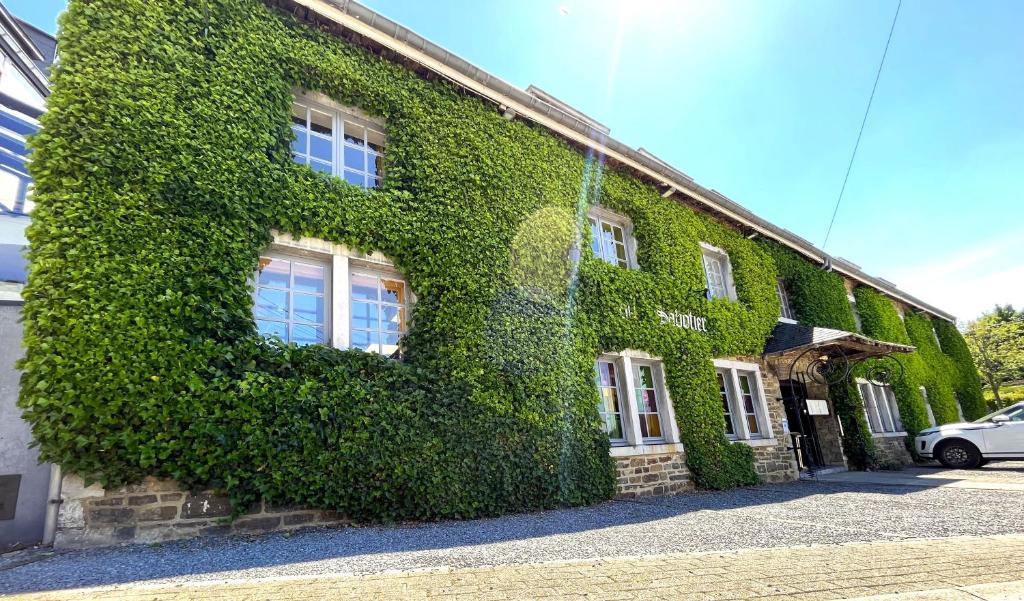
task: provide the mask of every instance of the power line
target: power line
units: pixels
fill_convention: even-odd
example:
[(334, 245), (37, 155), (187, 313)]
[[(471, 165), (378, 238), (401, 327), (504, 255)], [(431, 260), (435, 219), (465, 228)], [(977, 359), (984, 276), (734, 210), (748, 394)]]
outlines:
[(823, 251), (827, 244), (841, 203), (859, 145), (863, 133), (887, 54), (893, 34), (902, 3), (902, 0), (900, 0), (893, 18), (886, 44), (881, 59), (867, 105), (851, 156), (836, 203), (822, 246)]

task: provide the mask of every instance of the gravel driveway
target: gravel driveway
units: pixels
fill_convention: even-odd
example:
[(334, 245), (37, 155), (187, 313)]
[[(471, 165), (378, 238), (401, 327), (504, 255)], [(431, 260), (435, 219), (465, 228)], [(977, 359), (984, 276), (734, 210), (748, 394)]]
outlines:
[[(586, 508), (559, 510), (473, 521), (308, 531), (248, 538), (221, 538), (63, 553), (24, 565), (0, 570), (0, 594), (120, 583), (144, 580), (164, 583), (278, 576), (376, 572), (444, 566), (459, 567), (618, 556), (946, 536), (1024, 533), (1017, 510), (1024, 505), (1024, 491), (932, 488), (804, 481), (723, 492), (707, 492), (637, 501), (616, 501)], [(1007, 462), (986, 467), (986, 475), (1024, 479), (1024, 464)]]

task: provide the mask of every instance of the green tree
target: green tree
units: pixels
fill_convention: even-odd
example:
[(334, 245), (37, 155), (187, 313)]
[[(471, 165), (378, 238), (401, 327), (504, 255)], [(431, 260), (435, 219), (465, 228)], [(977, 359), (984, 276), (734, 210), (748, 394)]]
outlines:
[(1024, 374), (1024, 312), (1014, 310), (1011, 305), (1003, 306), (997, 305), (994, 310), (969, 323), (965, 332), (966, 340), (980, 372), (993, 393), (994, 400), (997, 406), (1004, 405), (998, 391), (1003, 383), (1019, 378)]

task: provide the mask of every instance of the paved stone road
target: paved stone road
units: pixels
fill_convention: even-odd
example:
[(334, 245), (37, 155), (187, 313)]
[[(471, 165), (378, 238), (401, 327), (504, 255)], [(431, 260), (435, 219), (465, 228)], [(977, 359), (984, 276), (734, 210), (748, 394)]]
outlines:
[[(901, 577), (894, 585), (912, 585), (911, 577), (938, 578), (938, 568), (946, 577), (929, 585), (973, 584), (956, 578), (995, 575), (1000, 583), (1019, 578), (1021, 549), (1007, 555), (995, 555), (996, 547), (1019, 545), (1024, 529), (1019, 509), (1024, 506), (1024, 491), (1014, 487), (1002, 489), (892, 485), (907, 474), (869, 475), (867, 482), (801, 482), (716, 493), (691, 494), (481, 520), (308, 531), (293, 534), (197, 540), (158, 545), (120, 547), (59, 554), (21, 565), (22, 557), (0, 565), (0, 594), (37, 594), (33, 599), (144, 598), (166, 599), (166, 591), (183, 591), (183, 596), (272, 599), (294, 592), (306, 601), (324, 593), (343, 599), (342, 592), (317, 590), (332, 583), (340, 590), (363, 591), (364, 598), (380, 597), (371, 587), (404, 586), (409, 595), (455, 587), (462, 577), (532, 585), (537, 582), (573, 580), (565, 571), (593, 569), (594, 584), (610, 581), (622, 586), (620, 570), (657, 588), (662, 568), (690, 565), (695, 557), (710, 568), (737, 555), (759, 566), (780, 557), (774, 567), (727, 585), (752, 594), (763, 589), (745, 588), (736, 582), (793, 587), (784, 577), (796, 576), (789, 566), (823, 565), (839, 571), (828, 562), (845, 558), (850, 583), (865, 576), (855, 574), (862, 559), (848, 543), (869, 543), (867, 553), (893, 565), (908, 557), (907, 573), (883, 572), (868, 565), (880, 577)], [(1004, 463), (956, 477), (1024, 483), (1024, 463)], [(972, 573), (971, 554), (995, 563)], [(931, 555), (927, 548), (965, 558), (962, 564)], [(529, 598), (533, 593), (517, 589), (501, 590), (502, 594)], [(69, 596), (69, 588), (100, 587), (77, 597)], [(257, 588), (224, 588), (224, 581), (247, 583)], [(939, 538), (922, 546), (900, 547), (925, 538)], [(706, 574), (702, 584), (713, 584), (719, 574)], [(798, 595), (826, 595), (825, 591), (797, 591)], [(609, 593), (579, 588), (575, 592)], [(758, 580), (760, 573), (776, 580)], [(1004, 599), (1024, 599), (1024, 593)]]
[(1004, 596), (987, 598), (1012, 599), (1024, 594), (1024, 536), (1014, 535), (866, 543), (767, 550), (762, 549), (717, 553), (690, 553), (458, 569), (439, 569), (358, 576), (328, 576), (196, 583), (173, 586), (143, 586), (123, 585), (114, 588), (29, 594), (13, 597), (19, 601), (164, 601), (183, 599), (258, 599), (264, 601), (308, 601), (314, 599), (360, 600), (411, 600), (445, 599), (483, 601), (512, 599), (621, 600), (811, 600), (840, 599), (928, 590), (916, 599), (986, 599), (960, 590), (961, 598), (956, 588), (989, 583), (1015, 583), (1001, 588)]

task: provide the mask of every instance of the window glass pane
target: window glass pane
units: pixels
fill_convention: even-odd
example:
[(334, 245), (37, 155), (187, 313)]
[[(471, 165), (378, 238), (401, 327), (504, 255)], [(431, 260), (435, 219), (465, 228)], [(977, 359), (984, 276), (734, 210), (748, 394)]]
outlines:
[(288, 295), (287, 291), (277, 290), (264, 288), (260, 288), (257, 292), (257, 296), (255, 306), (255, 316), (263, 318), (273, 318), (288, 319)]
[(293, 126), (294, 139), (291, 146), (293, 152), (304, 154), (307, 152), (307, 146), (306, 141), (307, 135), (305, 129)]
[(364, 139), (365, 131), (363, 127), (347, 121), (344, 124), (344, 136), (345, 142), (361, 147), (365, 147)]
[(372, 176), (380, 176), (383, 172), (383, 156), (377, 154), (369, 153), (367, 157), (367, 171)]
[(405, 330), (404, 325), (404, 308), (392, 306), (384, 305), (382, 309), (381, 329), (390, 332), (402, 332)]
[(332, 135), (333, 129), (333, 118), (331, 115), (315, 110), (310, 110), (310, 129), (314, 132), (328, 136)]
[(278, 259), (261, 258), (258, 285), (263, 286), (284, 289), (289, 288), (289, 276), (290, 262), (284, 260)]
[(257, 328), (259, 333), (263, 336), (269, 338), (275, 336), (286, 341), (288, 341), (287, 324), (281, 322), (262, 320), (257, 320)]
[(291, 332), (292, 336), (291, 341), (300, 345), (315, 344), (321, 344), (325, 342), (324, 327), (294, 323), (291, 327)]
[(311, 135), (309, 138), (309, 154), (314, 158), (326, 162), (333, 162), (333, 145), (331, 140), (317, 135)]
[(382, 294), (381, 298), (383, 302), (401, 304), (405, 304), (405, 286), (403, 282), (395, 280), (381, 279), (382, 289)]
[(352, 327), (362, 329), (378, 329), (378, 305), (374, 303), (358, 302), (353, 302), (351, 312)]
[(307, 110), (305, 106), (298, 104), (294, 104), (292, 108), (291, 120), (293, 124), (305, 129), (307, 125)]
[(292, 298), (293, 302), (294, 319), (307, 322), (311, 322), (322, 325), (325, 321), (324, 308), (324, 301), (323, 296), (298, 293), (294, 293)]
[(379, 334), (375, 331), (365, 331), (353, 330), (351, 336), (351, 346), (369, 352), (376, 352), (379, 347)]
[(379, 353), (390, 356), (399, 350), (399, 345), (400, 335), (396, 333), (380, 333), (380, 339), (381, 343)]
[(870, 386), (865, 383), (859, 383), (858, 387), (866, 410), (869, 426), (872, 433), (882, 433), (882, 428), (878, 413), (873, 400)]
[(344, 149), (344, 163), (346, 167), (356, 170), (362, 171), (366, 169), (365, 160), (366, 154), (362, 149), (353, 147), (345, 144)]
[(331, 164), (316, 160), (310, 160), (309, 166), (315, 171), (328, 174), (333, 174), (333, 169)]
[(591, 242), (592, 250), (596, 258), (603, 258), (601, 240), (600, 228), (596, 220), (590, 218), (591, 234)]
[(662, 436), (660, 424), (659, 403), (652, 366), (640, 364), (636, 364), (634, 371), (635, 399), (637, 406), (637, 412), (642, 438), (657, 438)]
[(379, 153), (384, 153), (385, 135), (381, 132), (368, 128), (366, 130), (366, 139), (370, 150)]
[(296, 291), (322, 294), (324, 291), (324, 267), (322, 266), (296, 262), (293, 264), (294, 288)]
[(366, 178), (362, 172), (355, 172), (351, 170), (346, 169), (344, 173), (344, 179), (348, 182), (355, 185), (361, 186), (365, 186)]
[(727, 388), (725, 380), (725, 376), (722, 372), (718, 372), (717, 377), (719, 385), (721, 401), (722, 401), (726, 430), (726, 434), (733, 437), (735, 434), (735, 427), (733, 422), (731, 406), (728, 396)]
[(752, 383), (750, 374), (738, 373), (737, 378), (740, 388), (740, 393), (744, 415), (747, 424), (748, 430), (751, 435), (755, 435), (760, 434), (759, 422), (758, 422)]
[(623, 435), (616, 367), (614, 363), (606, 361), (597, 361), (596, 366), (596, 382), (600, 397), (599, 412), (602, 418), (603, 427), (610, 439), (617, 440), (623, 439)]
[(368, 300), (378, 301), (378, 292), (377, 279), (375, 276), (359, 274), (353, 274), (351, 277), (351, 293), (353, 299)]

